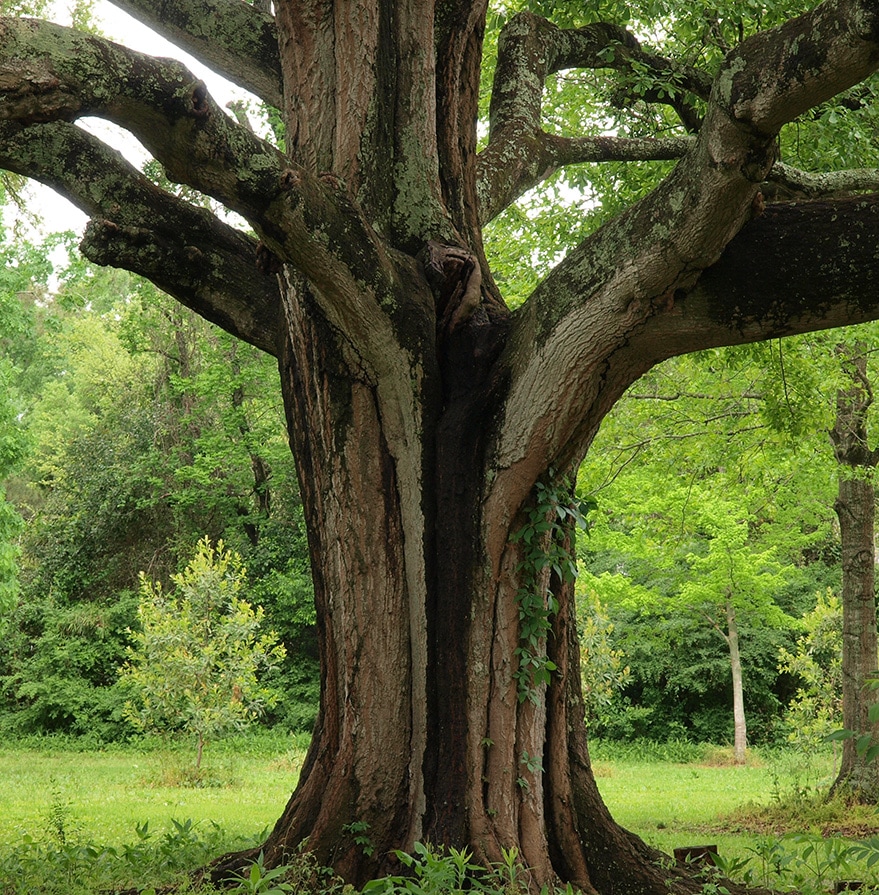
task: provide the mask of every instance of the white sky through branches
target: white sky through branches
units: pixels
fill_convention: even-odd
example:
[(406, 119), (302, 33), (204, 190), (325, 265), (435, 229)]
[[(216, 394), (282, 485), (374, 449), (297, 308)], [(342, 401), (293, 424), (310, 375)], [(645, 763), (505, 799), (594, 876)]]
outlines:
[[(106, 0), (96, 0), (94, 7), (95, 21), (103, 36), (128, 47), (151, 55), (176, 58), (186, 64), (195, 75), (205, 81), (212, 96), (222, 106), (235, 99), (246, 99), (250, 96), (240, 88), (219, 76), (191, 57)], [(87, 220), (86, 216), (71, 203), (49, 188), (31, 181), (24, 197), (28, 210), (37, 214), (41, 219), (40, 232), (49, 233), (71, 230), (81, 234)], [(79, 124), (122, 153), (131, 163), (140, 168), (149, 157), (137, 140), (125, 131), (99, 119), (82, 119)], [(51, 19), (61, 24), (70, 24), (70, 17), (66, 3), (58, 3)], [(17, 219), (12, 208), (11, 219), (7, 218), (7, 223), (12, 223)]]

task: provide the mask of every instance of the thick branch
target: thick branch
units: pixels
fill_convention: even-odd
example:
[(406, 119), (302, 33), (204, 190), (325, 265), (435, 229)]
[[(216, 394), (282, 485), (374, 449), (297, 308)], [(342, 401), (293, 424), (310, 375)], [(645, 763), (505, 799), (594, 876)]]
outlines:
[(0, 118), (25, 125), (56, 120), (72, 121), (89, 114), (105, 118), (131, 131), (165, 167), (170, 178), (186, 183), (210, 195), (247, 217), (257, 216), (266, 203), (281, 192), (280, 177), (285, 168), (285, 156), (228, 117), (209, 97), (206, 87), (181, 64), (169, 59), (156, 59), (71, 29), (38, 20), (0, 18)]
[(273, 16), (239, 0), (177, 0), (170, 4), (163, 0), (110, 0), (114, 5), (127, 12), (212, 69), (260, 98), (270, 105), (280, 108), (282, 103), (282, 79), (277, 33)]
[[(760, 33), (739, 46), (727, 59), (721, 74), (715, 81), (715, 90), (721, 103), (728, 103), (734, 117), (765, 135), (775, 135), (783, 125), (863, 80), (879, 68), (879, 48), (876, 41), (879, 28), (879, 6), (868, 0), (827, 0), (808, 13), (769, 31)], [(763, 71), (755, 71), (755, 62), (762, 66)]]
[(825, 172), (816, 174), (799, 170), (778, 161), (769, 174), (769, 183), (778, 188), (780, 195), (792, 198), (826, 198), (864, 191), (879, 191), (879, 169), (859, 169)]
[(276, 278), (258, 272), (256, 241), (219, 220), (206, 209), (193, 206), (155, 186), (113, 150), (72, 124), (57, 122), (22, 128), (14, 124), (0, 123), (0, 167), (30, 176), (51, 186), (92, 217), (81, 249), (93, 262), (126, 268), (151, 280), (164, 291), (229, 332), (271, 354), (276, 354), (279, 305)]
[[(673, 102), (681, 104), (686, 92), (707, 98), (711, 81), (700, 72), (646, 52), (629, 32), (617, 26), (601, 23), (574, 30), (564, 30), (533, 14), (521, 12), (504, 27), (499, 41), (498, 62), (492, 91), (489, 142), (480, 156), (479, 173), (481, 216), (484, 221), (489, 220), (524, 191), (539, 182), (561, 164), (570, 164), (574, 160), (594, 160), (607, 138), (587, 138), (566, 141), (549, 135), (542, 129), (542, 95), (547, 76), (560, 70), (572, 68), (606, 68), (627, 69), (636, 65), (674, 82), (680, 87)], [(631, 141), (643, 144), (636, 151), (636, 158), (678, 158), (682, 153), (679, 147), (672, 149), (669, 141), (657, 141), (652, 151), (646, 148), (647, 141)], [(690, 110), (681, 108), (682, 118), (691, 119)], [(593, 139), (595, 143), (591, 150), (586, 148)], [(592, 152), (589, 158), (577, 157)]]
[(285, 156), (228, 117), (210, 98), (205, 87), (178, 62), (155, 59), (58, 25), (26, 19), (0, 19), (0, 119), (26, 126), (55, 120), (70, 121), (89, 114), (104, 117), (133, 132), (162, 164), (170, 178), (196, 188), (246, 217), (268, 247), (283, 261), (291, 262), (312, 284), (330, 321), (364, 350), (364, 358), (381, 366), (389, 311), (396, 307), (397, 269), (343, 187), (333, 178), (321, 178), (288, 161)]
[(702, 274), (691, 291), (680, 295), (676, 311), (647, 323), (644, 334), (665, 344), (664, 357), (715, 345), (736, 344), (870, 320), (879, 318), (879, 256), (879, 195), (856, 198), (767, 205), (765, 212), (747, 225), (726, 248), (719, 260)]
[[(638, 334), (655, 324), (653, 318), (673, 320), (666, 333), (666, 348), (654, 343), (652, 350), (665, 356), (680, 320), (673, 315), (681, 296), (690, 292), (746, 221), (761, 211), (754, 201), (759, 185), (772, 169), (776, 132), (785, 122), (871, 75), (879, 66), (879, 10), (874, 2), (827, 1), (808, 14), (741, 44), (717, 76), (706, 118), (694, 147), (657, 189), (580, 245), (542, 283), (517, 315), (504, 359), (512, 372), (504, 427), (496, 453), (502, 476), (511, 480), (513, 501), (520, 499), (519, 487), (533, 484), (522, 464), (541, 463), (563, 466), (586, 448), (601, 418), (626, 387), (659, 359), (648, 352)], [(809, 246), (811, 264), (840, 250), (837, 243), (820, 255), (805, 229), (799, 233), (800, 243)], [(742, 340), (731, 318), (722, 337), (717, 329), (718, 345)], [(826, 312), (827, 326), (850, 321), (856, 310), (843, 320), (836, 304), (836, 314)], [(765, 338), (773, 329), (764, 318), (752, 338)], [(875, 242), (868, 255), (875, 274)], [(638, 339), (640, 354), (625, 350)], [(684, 351), (708, 344), (704, 337)], [(533, 407), (545, 408), (538, 416)]]
[(437, 115), (437, 142), (444, 203), (466, 244), (481, 250), (480, 223), (478, 217), (478, 200), (475, 194), (476, 134), (473, 124), (478, 115), (478, 85), (488, 0), (453, 0), (435, 5)]

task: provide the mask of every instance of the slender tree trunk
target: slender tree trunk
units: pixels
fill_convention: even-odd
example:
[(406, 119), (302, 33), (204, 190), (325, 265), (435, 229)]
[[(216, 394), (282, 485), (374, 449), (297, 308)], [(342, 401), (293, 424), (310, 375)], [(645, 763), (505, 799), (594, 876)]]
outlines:
[(840, 346), (838, 350), (852, 387), (838, 391), (836, 423), (830, 433), (839, 466), (839, 483), (835, 509), (839, 520), (842, 557), (842, 597), (843, 619), (842, 676), (843, 726), (856, 736), (844, 741), (840, 769), (832, 790), (861, 801), (875, 802), (879, 796), (879, 764), (875, 761), (867, 762), (857, 743), (864, 737), (879, 735), (879, 726), (869, 721), (870, 706), (876, 702), (876, 692), (866, 686), (868, 679), (877, 672), (877, 628), (875, 586), (875, 539), (874, 535), (875, 495), (871, 476), (878, 457), (867, 445), (866, 414), (873, 398), (867, 377), (864, 346), (849, 348)]
[(744, 706), (742, 668), (739, 646), (739, 637), (735, 611), (731, 598), (727, 598), (726, 606), (727, 626), (727, 641), (729, 649), (732, 679), (734, 727), (734, 748), (735, 760), (737, 764), (744, 764), (746, 759), (747, 741), (747, 730)]

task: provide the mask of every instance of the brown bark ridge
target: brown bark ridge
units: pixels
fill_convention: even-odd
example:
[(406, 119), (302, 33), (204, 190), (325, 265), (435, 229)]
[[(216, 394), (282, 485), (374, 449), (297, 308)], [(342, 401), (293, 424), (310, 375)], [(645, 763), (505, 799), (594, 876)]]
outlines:
[(879, 798), (879, 763), (867, 759), (865, 745), (872, 745), (879, 735), (879, 724), (870, 721), (870, 709), (876, 701), (876, 691), (870, 685), (879, 667), (875, 586), (875, 494), (872, 475), (879, 458), (879, 453), (868, 446), (867, 412), (872, 402), (872, 391), (867, 373), (866, 346), (857, 343), (853, 345), (840, 344), (837, 349), (848, 385), (837, 392), (836, 417), (830, 435), (839, 468), (839, 481), (835, 509), (839, 520), (842, 561), (842, 606), (843, 610), (842, 683), (843, 727), (854, 735), (844, 741), (839, 772), (831, 790), (858, 801), (874, 804)]
[[(602, 67), (609, 58), (665, 74), (678, 63), (650, 54), (617, 26), (564, 30), (528, 14), (512, 18), (502, 35), (488, 145), (478, 154), (476, 125), (487, 2), (276, 0), (274, 19), (236, 0), (171, 4), (118, 0), (188, 48), (207, 52), (200, 15), (240, 14), (235, 29), (217, 35), (213, 65), (249, 81), (280, 109), (287, 131), (282, 151), (227, 117), (187, 68), (38, 20), (0, 17), (0, 167), (51, 183), (93, 218), (81, 247), (90, 258), (142, 272), (181, 301), (277, 359), (308, 529), (321, 660), (321, 709), (297, 789), (262, 849), (270, 865), (288, 861), (303, 844), (355, 885), (397, 868), (395, 852), (419, 841), (468, 849), (482, 863), (517, 854), (535, 888), (568, 882), (588, 893), (629, 895), (698, 890), (700, 886), (612, 820), (595, 787), (584, 729), (572, 585), (546, 568), (526, 581), (520, 533), (547, 488), (563, 502), (566, 478), (584, 456), (604, 415), (630, 384), (662, 358), (703, 348), (879, 318), (875, 247), (879, 239), (877, 196), (773, 206), (755, 217), (757, 192), (772, 175), (779, 127), (867, 77), (879, 67), (879, 14), (873, 1), (832, 0), (735, 48), (714, 77), (680, 66), (674, 72), (685, 92), (673, 105), (690, 135), (652, 143), (553, 138), (544, 133), (540, 107), (544, 77), (562, 67)], [(480, 229), (499, 210), (562, 163), (620, 157), (681, 159), (662, 185), (578, 245), (515, 312), (508, 308), (492, 277)], [(243, 216), (255, 238), (228, 227), (219, 216), (155, 187), (75, 124), (86, 115), (105, 117), (132, 132), (176, 180)], [(537, 614), (550, 628), (527, 649), (548, 674), (522, 690), (523, 632)], [(572, 550), (573, 531), (556, 525), (541, 550)], [(235, 854), (218, 861), (212, 872), (220, 880), (254, 854)], [(272, 69), (256, 87), (253, 65)], [(272, 93), (276, 58), (283, 90)]]

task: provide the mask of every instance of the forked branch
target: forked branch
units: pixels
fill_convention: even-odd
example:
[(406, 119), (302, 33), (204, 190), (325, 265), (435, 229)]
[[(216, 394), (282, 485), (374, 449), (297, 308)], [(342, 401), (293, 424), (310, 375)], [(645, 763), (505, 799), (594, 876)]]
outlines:
[[(704, 331), (714, 328), (718, 345), (736, 341), (739, 326), (747, 332), (742, 341), (770, 337), (804, 316), (796, 307), (802, 296), (788, 288), (776, 306), (766, 307), (767, 292), (758, 289), (731, 315), (722, 320), (717, 305), (699, 304), (694, 293), (705, 294), (703, 271), (713, 266), (743, 225), (761, 211), (754, 201), (773, 164), (777, 132), (783, 124), (870, 76), (879, 68), (879, 9), (874, 0), (829, 0), (807, 14), (744, 42), (729, 56), (715, 81), (704, 122), (694, 146), (659, 187), (579, 245), (550, 273), (516, 315), (506, 358), (513, 372), (505, 426), (498, 445), (499, 464), (509, 469), (511, 482), (531, 483), (515, 471), (522, 458), (540, 455), (544, 463), (561, 465), (578, 460), (603, 413), (633, 381), (700, 327), (704, 330), (684, 351), (709, 345)], [(850, 294), (846, 288), (825, 280), (827, 307), (812, 304), (807, 310), (813, 322), (818, 315), (830, 326), (845, 321), (840, 309)], [(796, 238), (814, 258), (834, 257), (840, 246), (818, 248), (806, 217)], [(875, 246), (862, 257), (875, 279)], [(546, 406), (545, 417), (536, 421), (526, 408)], [(879, 316), (879, 307), (864, 308), (862, 319)], [(548, 395), (542, 383), (566, 383)]]
[(489, 141), (479, 158), (480, 213), (483, 221), (488, 221), (527, 189), (544, 179), (561, 165), (580, 162), (624, 159), (635, 160), (680, 158), (688, 145), (685, 140), (615, 140), (603, 137), (562, 138), (548, 134), (542, 125), (542, 97), (547, 76), (564, 69), (629, 69), (636, 65), (657, 77), (673, 81), (678, 89), (669, 92), (666, 101), (676, 106), (683, 121), (693, 122), (694, 113), (688, 97), (708, 98), (711, 80), (698, 70), (645, 51), (634, 37), (622, 27), (601, 23), (578, 29), (561, 29), (539, 16), (521, 12), (506, 24), (499, 39), (498, 60), (491, 100)]
[[(170, 295), (229, 332), (271, 354), (275, 354), (279, 304), (276, 277), (263, 275), (257, 268), (257, 241), (223, 222), (205, 208), (193, 206), (153, 184), (112, 149), (74, 125), (62, 121), (24, 127), (0, 122), (0, 167), (38, 179), (65, 196), (92, 218), (81, 248), (93, 262), (123, 267), (146, 277)], [(100, 187), (95, 187), (95, 172), (100, 172)]]

